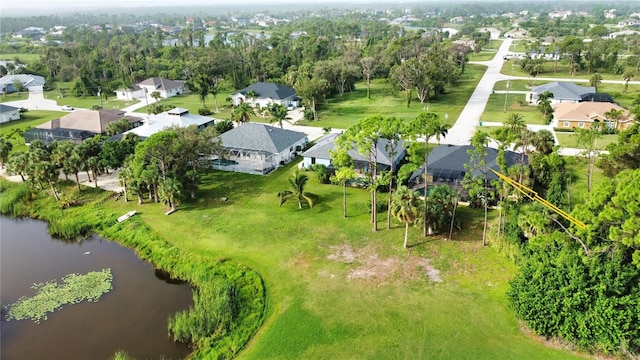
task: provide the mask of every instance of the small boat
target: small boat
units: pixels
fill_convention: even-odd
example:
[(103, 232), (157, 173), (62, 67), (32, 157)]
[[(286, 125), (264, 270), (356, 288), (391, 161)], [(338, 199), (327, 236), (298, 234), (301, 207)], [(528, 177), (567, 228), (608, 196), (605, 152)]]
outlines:
[(122, 222), (128, 219), (137, 213), (135, 212), (137, 211), (133, 210), (119, 217), (117, 220), (118, 223)]

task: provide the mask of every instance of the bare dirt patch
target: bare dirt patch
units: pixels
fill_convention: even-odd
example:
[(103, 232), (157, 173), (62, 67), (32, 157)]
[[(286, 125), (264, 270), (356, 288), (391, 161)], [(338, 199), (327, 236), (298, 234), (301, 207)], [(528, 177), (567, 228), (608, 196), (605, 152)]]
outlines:
[(360, 249), (354, 249), (349, 245), (339, 245), (337, 246), (331, 246), (327, 259), (338, 262), (357, 265), (356, 267), (348, 270), (347, 279), (353, 280), (368, 281), (379, 283), (390, 281), (397, 279), (408, 280), (417, 280), (422, 279), (426, 276), (429, 281), (436, 282), (442, 282), (440, 275), (440, 271), (431, 265), (429, 259), (409, 255), (405, 258), (394, 257), (386, 258), (381, 258), (373, 247), (367, 247)]

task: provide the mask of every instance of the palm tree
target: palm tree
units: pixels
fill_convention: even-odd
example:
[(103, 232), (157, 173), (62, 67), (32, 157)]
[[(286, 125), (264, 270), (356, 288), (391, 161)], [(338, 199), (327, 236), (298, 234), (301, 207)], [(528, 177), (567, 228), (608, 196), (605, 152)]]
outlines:
[(438, 145), (440, 145), (441, 138), (446, 138), (448, 131), (451, 127), (451, 125), (442, 123), (438, 121), (433, 124), (433, 130), (435, 133), (434, 135), (436, 138)]
[(614, 124), (614, 129), (617, 124), (618, 121), (623, 118), (624, 114), (624, 110), (620, 109), (611, 108), (611, 109), (603, 114), (606, 118), (607, 120), (611, 120)]
[(159, 184), (159, 194), (162, 201), (166, 203), (170, 208), (171, 213), (176, 211), (176, 206), (179, 202), (179, 198), (182, 192), (182, 184), (173, 177), (168, 177)]
[(161, 97), (161, 96), (160, 92), (156, 91), (154, 91), (149, 95), (155, 100), (154, 107), (156, 110), (157, 111), (159, 100)]
[(340, 167), (335, 174), (335, 179), (341, 183), (343, 188), (343, 214), (344, 218), (347, 218), (347, 213), (346, 190), (346, 185), (349, 180), (356, 179), (357, 175), (353, 167)]
[(517, 113), (509, 113), (507, 120), (503, 125), (508, 128), (511, 135), (515, 137), (519, 135), (525, 128), (526, 130), (526, 124), (524, 118), (522, 114), (515, 112)]
[(7, 159), (9, 154), (13, 147), (13, 144), (8, 140), (3, 137), (0, 137), (0, 168), (4, 168), (5, 164), (5, 162)]
[(553, 150), (554, 145), (555, 147), (555, 139), (553, 135), (554, 134), (547, 130), (539, 130), (534, 136), (532, 140), (533, 146), (537, 149), (535, 150), (544, 154), (550, 154)]
[(543, 92), (545, 93), (539, 94), (538, 95), (537, 101), (540, 111), (542, 112), (545, 119), (548, 119), (550, 114), (553, 112), (553, 108), (551, 106), (551, 98), (553, 98), (553, 93), (552, 93), (548, 91)]
[(278, 122), (281, 128), (283, 128), (283, 120), (287, 117), (288, 113), (288, 111), (286, 107), (282, 104), (275, 104), (275, 103), (270, 106), (268, 110), (272, 117), (270, 122)]
[(6, 172), (10, 175), (19, 175), (24, 183), (25, 180), (25, 175), (27, 175), (28, 166), (30, 162), (28, 153), (24, 151), (14, 151), (9, 157), (7, 163), (7, 167)]
[(599, 73), (595, 73), (589, 78), (590, 85), (594, 87), (597, 93), (597, 88), (602, 82), (602, 75), (599, 74)]
[(244, 102), (235, 107), (232, 113), (232, 120), (236, 121), (239, 125), (250, 121), (250, 116), (254, 116), (256, 115), (254, 110), (248, 103)]
[(409, 225), (415, 222), (420, 217), (419, 196), (416, 191), (409, 189), (407, 186), (401, 185), (395, 193), (394, 192), (391, 210), (391, 214), (401, 221), (405, 223), (405, 231), (403, 247), (406, 249), (408, 244), (408, 235)]
[(633, 71), (629, 70), (628, 70), (623, 73), (622, 77), (625, 82), (624, 87), (624, 92), (626, 93), (628, 89), (628, 85), (630, 81), (633, 77), (635, 75)]
[(278, 193), (277, 195), (280, 199), (280, 206), (290, 199), (296, 199), (298, 203), (299, 209), (302, 209), (302, 201), (303, 199), (308, 203), (309, 207), (313, 207), (313, 202), (311, 198), (304, 192), (304, 189), (308, 180), (308, 176), (297, 171), (288, 180), (290, 190), (285, 190)]

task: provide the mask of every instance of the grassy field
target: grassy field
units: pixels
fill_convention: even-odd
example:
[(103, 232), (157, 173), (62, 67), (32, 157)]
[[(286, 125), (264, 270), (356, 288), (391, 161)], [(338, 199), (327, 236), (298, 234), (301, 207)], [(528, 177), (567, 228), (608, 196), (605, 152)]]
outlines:
[[(589, 193), (587, 190), (587, 166), (586, 159), (581, 157), (567, 157), (568, 165), (566, 171), (573, 174), (572, 181), (569, 187), (570, 205), (571, 209), (575, 208), (576, 204), (584, 203), (588, 199)], [(601, 169), (595, 166), (592, 181), (592, 187), (594, 187), (601, 182), (607, 180)]]
[(47, 99), (56, 101), (59, 106), (68, 105), (77, 108), (89, 109), (93, 106), (101, 106), (105, 109), (121, 109), (139, 102), (138, 100), (131, 101), (117, 100), (115, 96), (107, 98), (108, 99), (101, 102), (100, 98), (96, 96), (80, 98), (74, 96), (68, 95), (63, 96), (59, 90), (44, 91), (44, 97)]
[[(202, 103), (197, 95), (192, 94), (190, 95), (182, 95), (160, 100), (160, 104), (170, 104), (174, 106), (189, 109), (191, 113), (198, 114), (198, 109), (202, 108)], [(214, 117), (221, 119), (230, 119), (232, 110), (231, 103), (225, 100), (236, 91), (227, 91), (225, 92), (221, 92), (217, 95), (217, 99), (219, 112), (212, 115)], [(213, 96), (208, 96), (205, 102), (207, 109), (208, 107), (211, 111), (215, 111), (215, 104)], [(252, 117), (251, 121), (260, 122), (261, 116)], [(146, 106), (136, 111), (141, 112), (146, 112), (149, 107)], [(148, 106), (153, 108), (153, 104)]]
[[(547, 61), (543, 64), (544, 70), (537, 76), (548, 78), (563, 78), (586, 79), (590, 78), (594, 71), (589, 74), (588, 75), (587, 70), (583, 70), (577, 73), (572, 77), (569, 71), (569, 64), (562, 61), (558, 61), (557, 73), (555, 70), (555, 65), (553, 61)], [(506, 75), (527, 77), (529, 75), (523, 71), (520, 66), (519, 60), (512, 59), (504, 62), (500, 72)], [(604, 80), (622, 80), (622, 76), (602, 71), (598, 71)], [(636, 70), (631, 66), (627, 66), (627, 70)]]
[(24, 100), (28, 99), (30, 93), (26, 92), (22, 92), (20, 93), (14, 92), (5, 95), (1, 95), (0, 99), (1, 99), (2, 104), (3, 103), (14, 101)]
[[(577, 142), (577, 135), (573, 133), (568, 133), (556, 132), (560, 146), (568, 148), (582, 148)], [(616, 142), (618, 138), (618, 134), (607, 134), (602, 136), (602, 138), (598, 140), (598, 147), (603, 150), (608, 144)]]
[(475, 51), (468, 54), (469, 61), (487, 61), (492, 60), (495, 56), (497, 51), (493, 50), (483, 50), (477, 53)]
[(20, 150), (25, 150), (27, 149), (24, 138), (22, 137), (21, 133), (28, 129), (54, 119), (59, 118), (67, 112), (36, 110), (31, 110), (27, 112), (25, 119), (17, 120), (2, 124), (0, 127), (0, 135), (5, 136), (11, 136), (11, 140), (13, 144), (13, 151)]
[(411, 106), (407, 109), (404, 92), (395, 90), (385, 80), (377, 80), (372, 83), (371, 94), (371, 99), (366, 99), (366, 86), (363, 82), (356, 83), (356, 90), (343, 96), (329, 99), (325, 103), (318, 106), (318, 122), (306, 121), (301, 123), (312, 126), (337, 128), (342, 129), (348, 128), (367, 115), (378, 114), (385, 116), (395, 116), (406, 120), (413, 119), (418, 114), (427, 109), (438, 114), (443, 121), (452, 124), (456, 121), (484, 72), (486, 67), (479, 65), (468, 65), (464, 74), (458, 85), (451, 89), (437, 100), (422, 104), (416, 99), (412, 101)]
[[(566, 359), (581, 358), (575, 354), (546, 347), (539, 340), (525, 336), (507, 303), (505, 293), (516, 268), (491, 247), (481, 247), (481, 212), (464, 208), (460, 209), (463, 231), (454, 235), (455, 241), (445, 241), (440, 237), (424, 239), (417, 228), (410, 228), (410, 251), (402, 250), (403, 226), (394, 220), (392, 230), (385, 230), (385, 214), (380, 215), (380, 231), (372, 233), (367, 208), (368, 191), (348, 188), (349, 219), (342, 218), (342, 190), (338, 186), (318, 184), (312, 176), (307, 189), (316, 200), (313, 209), (298, 210), (294, 202), (278, 207), (276, 193), (284, 188), (286, 181), (297, 164), (293, 163), (265, 177), (229, 172), (214, 172), (204, 177), (198, 200), (181, 205), (178, 212), (166, 217), (163, 205), (116, 202), (106, 202), (106, 206), (122, 213), (135, 209), (146, 223), (178, 248), (192, 254), (237, 260), (257, 270), (264, 278), (268, 295), (267, 317), (263, 326), (238, 358), (245, 359), (406, 359), (431, 358), (454, 359)], [(432, 268), (440, 271), (441, 282), (429, 281), (425, 270)]]
[[(531, 124), (545, 125), (545, 122), (542, 117), (542, 114), (536, 106), (527, 105), (525, 100), (526, 96), (525, 94), (509, 94), (508, 96), (505, 94), (491, 94), (484, 111), (481, 117), (481, 121), (494, 122), (505, 122), (510, 114), (515, 112), (522, 114), (526, 123)], [(504, 111), (505, 99), (506, 97), (507, 103), (506, 112)], [(523, 103), (525, 105), (520, 105), (519, 101)]]
[(6, 61), (18, 59), (28, 64), (33, 61), (40, 59), (41, 55), (37, 54), (23, 53), (17, 53), (13, 54), (0, 54), (0, 60), (6, 60)]
[(514, 40), (512, 43), (511, 47), (509, 50), (509, 52), (525, 53), (527, 49), (527, 41), (523, 40)]

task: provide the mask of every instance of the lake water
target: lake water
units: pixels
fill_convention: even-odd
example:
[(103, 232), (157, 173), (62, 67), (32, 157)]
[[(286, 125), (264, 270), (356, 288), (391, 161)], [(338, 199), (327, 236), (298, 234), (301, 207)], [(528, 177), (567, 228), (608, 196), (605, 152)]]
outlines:
[(22, 296), (31, 296), (35, 293), (31, 286), (35, 283), (58, 280), (70, 273), (84, 274), (110, 267), (113, 275), (112, 290), (100, 298), (98, 302), (85, 302), (65, 306), (60, 310), (48, 314), (48, 319), (37, 324), (30, 320), (7, 320), (3, 313), (0, 330), (1, 354), (2, 360), (21, 359), (107, 359), (120, 349), (139, 359), (183, 359), (191, 350), (185, 345), (172, 342), (168, 339), (167, 319), (171, 315), (192, 305), (192, 292), (187, 284), (177, 284), (149, 264), (138, 259), (133, 251), (95, 236), (79, 244), (53, 239), (47, 234), (47, 223), (28, 219), (16, 219), (0, 216), (0, 295), (2, 306), (13, 303)]

